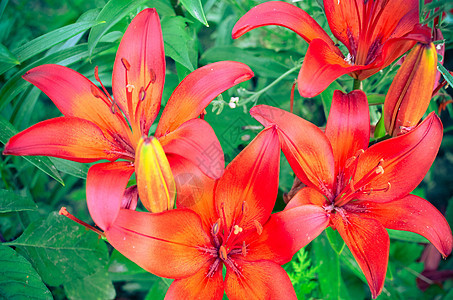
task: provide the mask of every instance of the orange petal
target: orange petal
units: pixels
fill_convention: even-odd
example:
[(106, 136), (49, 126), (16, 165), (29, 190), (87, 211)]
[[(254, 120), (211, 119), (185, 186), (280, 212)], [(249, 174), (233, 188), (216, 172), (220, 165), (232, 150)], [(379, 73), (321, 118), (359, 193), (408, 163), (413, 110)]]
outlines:
[(288, 276), (284, 269), (274, 262), (268, 261), (262, 261), (250, 262), (235, 260), (235, 262), (240, 270), (239, 274), (234, 272), (231, 268), (227, 267), (227, 271), (225, 279), (225, 290), (226, 294), (230, 300), (257, 299), (297, 299), (294, 289)]
[(87, 176), (86, 190), (87, 198), (87, 203), (90, 214), (95, 223), (103, 230), (108, 230), (111, 225), (115, 220), (120, 210), (128, 181), (134, 170), (133, 166), (130, 162), (120, 161), (122, 162), (102, 163), (94, 165), (89, 169)]
[(224, 293), (224, 285), (222, 271), (222, 264), (220, 264), (217, 270), (211, 278), (207, 276), (210, 267), (213, 261), (204, 266), (192, 276), (182, 279), (175, 280), (170, 286), (165, 297), (166, 300), (193, 299), (204, 299), (221, 300)]
[(147, 210), (154, 213), (169, 210), (174, 208), (176, 187), (171, 168), (164, 151), (158, 140), (152, 136), (145, 138), (141, 138), (137, 146), (136, 153), (136, 159), (135, 164), (138, 190), (140, 199)]
[(158, 138), (167, 154), (173, 154), (178, 155), (187, 159), (193, 164), (197, 166), (203, 173), (212, 178), (217, 179), (223, 174), (225, 164), (223, 151), (219, 142), (212, 128), (206, 121), (199, 119), (193, 119), (184, 123), (175, 130), (166, 135)]
[(278, 190), (279, 167), (280, 159), (280, 149), (276, 130), (272, 127), (264, 130), (228, 165), (223, 176), (219, 179), (215, 193), (215, 203), (219, 217), (225, 215), (226, 227), (230, 229), (235, 221), (242, 220), (239, 224), (245, 231), (249, 229), (256, 229), (254, 221), (259, 222), (262, 226), (269, 217), (276, 201)]
[(296, 207), (302, 205), (313, 204), (318, 206), (321, 207), (327, 204), (327, 198), (321, 193), (317, 190), (313, 188), (309, 187), (304, 187), (306, 188), (303, 188), (294, 195), (294, 197), (290, 200), (285, 208), (285, 210)]
[(320, 39), (314, 39), (310, 44), (303, 62), (298, 78), (298, 89), (302, 97), (314, 97), (319, 94), (331, 84), (335, 80), (341, 76), (355, 71), (367, 68), (366, 66), (360, 65), (352, 65), (345, 61), (343, 57), (336, 52), (333, 47), (329, 45), (324, 41)]
[(158, 276), (170, 278), (182, 278), (190, 276), (198, 271), (213, 258), (198, 247), (210, 246), (210, 240), (207, 234), (202, 229), (200, 218), (193, 211), (182, 209), (177, 209), (155, 214), (122, 209), (114, 223), (105, 233), (110, 244), (128, 258), (146, 270)]
[(378, 203), (366, 201), (361, 201), (353, 203), (364, 210), (364, 215), (377, 220), (386, 228), (414, 232), (427, 238), (438, 250), (445, 258), (451, 253), (453, 241), (451, 230), (448, 223), (443, 215), (430, 203), (424, 199), (414, 195), (409, 195), (404, 198), (385, 203)]
[(111, 139), (120, 138), (130, 145), (128, 134), (129, 128), (122, 114), (118, 109), (112, 111), (112, 104), (101, 90), (89, 80), (78, 72), (63, 66), (55, 65), (43, 65), (32, 69), (24, 74), (23, 78), (34, 85), (46, 94), (54, 103), (57, 107), (65, 116), (81, 118), (95, 123), (103, 131), (104, 135), (113, 137)]
[(329, 138), (332, 148), (335, 160), (336, 172), (337, 176), (345, 171), (346, 161), (356, 155), (357, 151), (368, 148), (370, 133), (370, 119), (367, 99), (365, 93), (359, 90), (354, 91), (346, 94), (340, 91), (336, 90), (333, 96), (331, 108), (327, 122), (325, 134)]
[[(116, 101), (131, 123), (135, 123), (139, 125), (142, 134), (147, 135), (150, 128), (160, 109), (161, 99), (164, 84), (165, 74), (165, 58), (161, 27), (158, 15), (154, 8), (141, 11), (132, 21), (125, 33), (119, 46), (114, 65), (112, 81), (113, 93)], [(129, 101), (127, 94), (128, 88), (131, 92)]]
[(72, 117), (60, 117), (40, 122), (12, 137), (5, 146), (4, 155), (40, 155), (57, 157), (79, 162), (91, 162), (103, 159), (107, 159), (111, 161), (121, 157), (130, 158), (130, 154), (105, 138), (98, 126), (91, 122), (83, 119)]
[(324, 209), (316, 205), (302, 205), (273, 214), (272, 214), (267, 223), (264, 225), (262, 234), (251, 237), (249, 241), (250, 246), (244, 260), (253, 261), (265, 259), (273, 261), (279, 264), (283, 264), (289, 262), (294, 254), (309, 243), (327, 228), (329, 221), (328, 215)]
[(279, 133), (280, 143), (283, 151), (297, 177), (305, 184), (319, 190), (321, 186), (331, 190), (334, 182), (334, 159), (330, 142), (323, 132), (317, 127), (311, 123), (293, 114), (280, 109), (265, 105), (259, 105), (252, 108), (250, 112), (252, 116), (265, 126), (276, 125)]
[(249, 11), (236, 23), (233, 29), (232, 34), (233, 39), (238, 38), (244, 34), (256, 28), (269, 25), (277, 25), (282, 26), (294, 31), (306, 41), (310, 43), (313, 39), (318, 38), (322, 39), (327, 43), (333, 46), (334, 42), (316, 21), (302, 9), (288, 3), (282, 2), (274, 1), (260, 4)]
[(404, 61), (394, 78), (386, 97), (384, 105), (384, 113), (385, 127), (388, 133), (395, 136), (402, 132), (403, 127), (410, 128), (416, 126), (424, 114), (429, 105), (434, 87), (437, 68), (437, 54), (435, 46), (431, 43), (426, 45), (418, 43), (413, 49)]
[(384, 202), (398, 199), (407, 195), (421, 182), (431, 166), (439, 149), (442, 138), (442, 132), (443, 128), (439, 118), (432, 112), (422, 123), (413, 130), (403, 135), (377, 143), (365, 151), (359, 158), (357, 170), (353, 179), (355, 189), (360, 189), (359, 181), (370, 173), (376, 171), (382, 167), (381, 174), (373, 174), (374, 178), (368, 181), (364, 189), (369, 191), (372, 189), (371, 193), (356, 193), (356, 199)]
[(228, 61), (222, 61), (207, 65), (196, 70), (188, 75), (178, 86), (173, 93), (168, 101), (158, 125), (155, 136), (160, 137), (169, 133), (177, 128), (186, 121), (198, 117), (213, 99), (223, 92), (235, 85), (247, 80), (253, 77), (253, 73), (247, 65), (238, 62)]
[(377, 221), (373, 219), (360, 217), (354, 214), (347, 214), (346, 220), (338, 213), (334, 213), (332, 220), (335, 226), (358, 263), (368, 282), (373, 298), (376, 298), (381, 292), (384, 284), (388, 261), (390, 243), (388, 234), (384, 227)]

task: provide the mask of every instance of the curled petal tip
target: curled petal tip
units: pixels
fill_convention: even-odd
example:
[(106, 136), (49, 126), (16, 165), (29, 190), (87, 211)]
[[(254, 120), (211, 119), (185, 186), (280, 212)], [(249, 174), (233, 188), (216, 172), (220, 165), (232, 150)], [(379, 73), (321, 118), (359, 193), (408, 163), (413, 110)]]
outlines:
[(254, 73), (249, 69), (250, 72), (246, 73), (239, 77), (234, 80), (233, 83), (235, 85), (248, 80), (252, 78), (254, 75)]

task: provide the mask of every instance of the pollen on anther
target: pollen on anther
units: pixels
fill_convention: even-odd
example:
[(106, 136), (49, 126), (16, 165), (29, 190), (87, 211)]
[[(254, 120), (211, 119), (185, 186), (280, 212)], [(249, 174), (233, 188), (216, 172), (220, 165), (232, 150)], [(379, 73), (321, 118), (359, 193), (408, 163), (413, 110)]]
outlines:
[(375, 171), (376, 174), (384, 174), (384, 168), (382, 166), (378, 166)]
[(263, 228), (261, 224), (256, 220), (253, 221), (255, 226), (257, 230), (258, 235), (261, 235), (263, 230)]
[(131, 92), (135, 89), (135, 86), (131, 84), (128, 84), (126, 87), (128, 92), (130, 93)]
[(146, 96), (146, 92), (144, 88), (142, 86), (139, 93), (139, 100), (142, 101), (144, 100)]
[(236, 235), (243, 231), (243, 228), (242, 228), (237, 225), (236, 225), (232, 228), (234, 228), (234, 234), (236, 234)]

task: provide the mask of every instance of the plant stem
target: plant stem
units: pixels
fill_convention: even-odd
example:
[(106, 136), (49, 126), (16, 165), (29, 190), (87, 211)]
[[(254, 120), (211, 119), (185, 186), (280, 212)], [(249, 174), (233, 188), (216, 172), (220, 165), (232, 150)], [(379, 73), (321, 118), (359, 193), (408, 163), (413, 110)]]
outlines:
[(361, 80), (355, 79), (354, 78), (353, 85), (353, 90), (357, 90), (360, 89), (361, 91)]

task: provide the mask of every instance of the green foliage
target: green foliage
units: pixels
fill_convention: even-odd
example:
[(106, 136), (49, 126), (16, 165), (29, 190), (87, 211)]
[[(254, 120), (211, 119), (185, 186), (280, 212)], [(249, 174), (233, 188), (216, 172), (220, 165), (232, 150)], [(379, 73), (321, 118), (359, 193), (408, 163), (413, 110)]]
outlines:
[(301, 250), (297, 252), (290, 264), (291, 265), (291, 269), (288, 273), (297, 295), (298, 299), (304, 299), (313, 292), (313, 290), (317, 288), (316, 275), (317, 267), (313, 265), (309, 257), (307, 252), (302, 248)]

